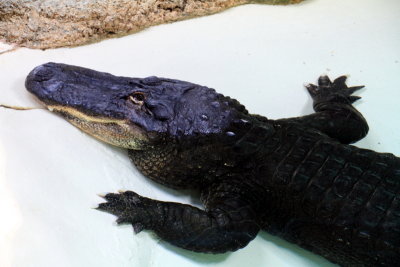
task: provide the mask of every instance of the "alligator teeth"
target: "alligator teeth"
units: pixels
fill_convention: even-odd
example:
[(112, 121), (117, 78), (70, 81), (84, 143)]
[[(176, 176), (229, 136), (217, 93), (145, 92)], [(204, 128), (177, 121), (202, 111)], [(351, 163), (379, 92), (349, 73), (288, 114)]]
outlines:
[(49, 111), (53, 112), (54, 108), (50, 106), (47, 107)]

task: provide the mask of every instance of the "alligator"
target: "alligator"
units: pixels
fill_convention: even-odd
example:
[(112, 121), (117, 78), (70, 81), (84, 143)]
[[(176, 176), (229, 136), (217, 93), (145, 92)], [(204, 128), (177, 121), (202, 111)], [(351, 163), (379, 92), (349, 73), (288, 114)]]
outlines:
[(131, 190), (103, 195), (105, 202), (99, 204), (98, 209), (116, 215), (118, 224), (131, 224), (136, 233), (145, 230), (153, 231), (164, 241), (187, 250), (206, 253), (223, 253), (243, 248), (262, 230), (296, 244), (342, 266), (400, 266), (400, 158), (388, 153), (380, 153), (350, 145), (366, 136), (369, 128), (365, 119), (351, 104), (361, 97), (351, 95), (363, 86), (347, 87), (345, 75), (332, 81), (326, 76), (320, 76), (317, 85), (310, 84), (306, 86), (313, 100), (314, 113), (306, 116), (274, 120), (258, 115), (251, 114), (236, 100), (218, 93), (214, 89), (183, 81), (158, 77), (136, 78), (121, 77), (80, 67), (56, 63), (47, 63), (32, 69), (26, 80), (26, 88), (32, 93), (49, 109), (90, 135), (112, 145), (127, 149), (130, 159), (145, 176), (168, 187), (199, 193), (204, 209), (185, 204), (159, 201), (141, 196)]

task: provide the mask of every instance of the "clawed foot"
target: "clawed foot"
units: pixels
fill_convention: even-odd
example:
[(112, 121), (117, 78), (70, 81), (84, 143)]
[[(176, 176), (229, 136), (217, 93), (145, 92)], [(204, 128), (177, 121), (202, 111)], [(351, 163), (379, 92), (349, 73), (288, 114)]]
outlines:
[(126, 191), (124, 192), (120, 191), (119, 194), (113, 193), (109, 193), (105, 195), (98, 195), (108, 201), (100, 204), (96, 209), (110, 213), (118, 217), (116, 221), (119, 224), (132, 224), (135, 232), (136, 233), (149, 228), (151, 223), (151, 216), (150, 212), (153, 202), (151, 199), (145, 198), (131, 191)]
[(328, 76), (324, 75), (319, 77), (318, 81), (318, 85), (310, 84), (306, 85), (307, 89), (314, 101), (314, 105), (319, 103), (326, 102), (339, 102), (343, 103), (352, 104), (362, 97), (356, 96), (351, 96), (354, 92), (364, 87), (364, 86), (347, 87), (346, 82), (347, 76), (341, 76), (336, 78), (332, 83)]

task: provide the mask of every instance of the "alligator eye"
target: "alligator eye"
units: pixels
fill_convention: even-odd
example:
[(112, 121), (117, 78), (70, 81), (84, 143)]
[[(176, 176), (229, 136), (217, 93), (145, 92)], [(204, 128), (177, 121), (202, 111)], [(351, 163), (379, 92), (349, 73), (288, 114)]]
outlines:
[(145, 99), (145, 95), (144, 94), (140, 92), (136, 92), (129, 96), (129, 100), (130, 100), (135, 104), (142, 105)]

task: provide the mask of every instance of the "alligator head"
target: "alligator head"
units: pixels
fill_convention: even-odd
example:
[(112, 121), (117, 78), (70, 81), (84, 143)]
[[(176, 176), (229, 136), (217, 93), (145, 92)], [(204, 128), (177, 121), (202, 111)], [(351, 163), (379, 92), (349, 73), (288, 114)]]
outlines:
[(58, 113), (74, 125), (91, 135), (113, 145), (130, 149), (141, 150), (167, 138), (179, 139), (186, 136), (214, 134), (224, 132), (231, 121), (239, 114), (247, 114), (246, 109), (235, 100), (217, 93), (212, 89), (187, 82), (156, 77), (138, 78), (117, 77), (110, 74), (74, 66), (55, 63), (48, 63), (39, 66), (30, 72), (26, 80), (26, 88), (38, 98), (49, 110)]

